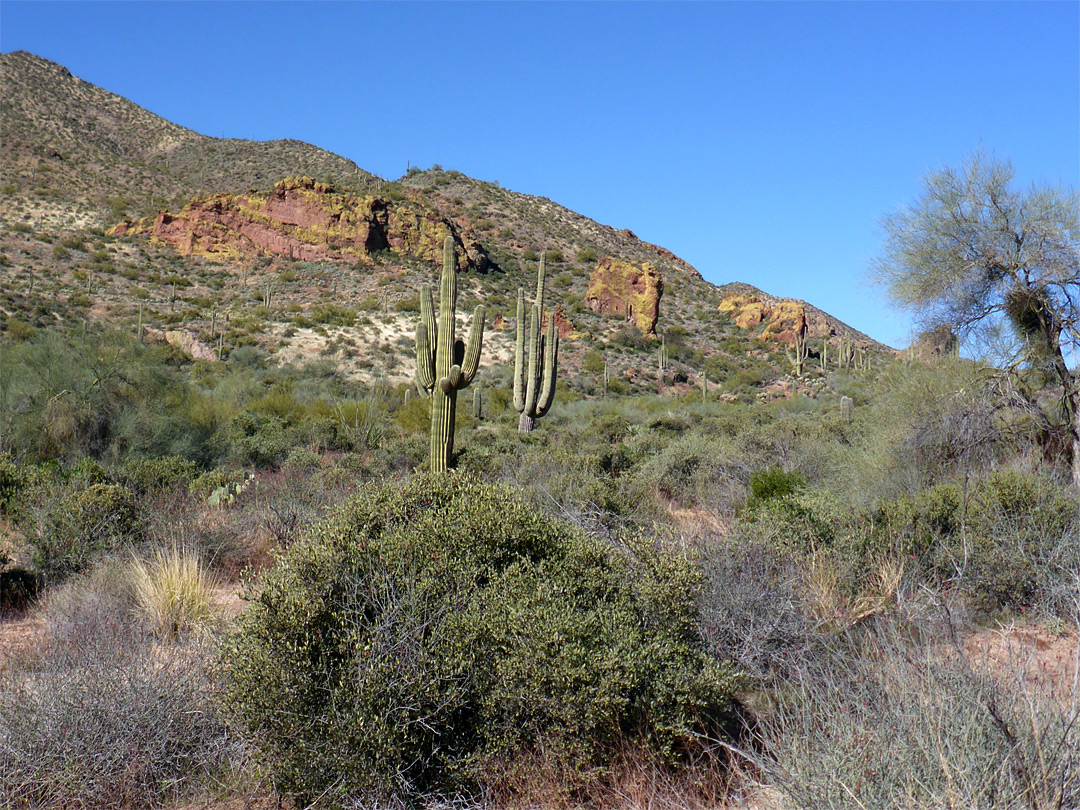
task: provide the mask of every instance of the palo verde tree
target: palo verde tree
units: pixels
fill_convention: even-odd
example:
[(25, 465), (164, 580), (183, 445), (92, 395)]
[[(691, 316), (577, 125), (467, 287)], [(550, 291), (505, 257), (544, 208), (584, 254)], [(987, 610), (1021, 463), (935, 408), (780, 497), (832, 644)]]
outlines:
[(928, 326), (950, 325), (960, 336), (1007, 336), (1010, 348), (1007, 364), (1026, 388), (1028, 402), (1035, 408), (1037, 388), (1058, 388), (1062, 393), (1056, 413), (1042, 414), (1047, 421), (1068, 429), (1072, 447), (1072, 474), (1074, 485), (1080, 488), (1080, 376), (1075, 364), (1080, 343), (1080, 197), (1075, 190), (1034, 185), (1027, 189), (1016, 188), (1012, 166), (979, 151), (957, 168), (944, 168), (925, 177), (923, 194), (915, 203), (884, 219), (885, 243), (882, 256), (874, 263), (874, 274), (899, 305), (915, 311)]
[(457, 289), (456, 263), (453, 239), (449, 235), (444, 242), (444, 260), (441, 282), (439, 319), (436, 323), (430, 284), (421, 286), (421, 319), (416, 331), (417, 387), (421, 394), (431, 394), (430, 472), (443, 472), (451, 465), (455, 424), (457, 391), (467, 387), (474, 378), (479, 364), (484, 326), (484, 308), (479, 304), (474, 311), (468, 345), (455, 337), (455, 320)]

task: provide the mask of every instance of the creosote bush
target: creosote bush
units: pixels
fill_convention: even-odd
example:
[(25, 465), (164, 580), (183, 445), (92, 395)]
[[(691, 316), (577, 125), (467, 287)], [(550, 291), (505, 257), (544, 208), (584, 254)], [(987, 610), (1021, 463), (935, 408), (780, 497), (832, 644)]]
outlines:
[(93, 483), (85, 488), (63, 487), (49, 494), (48, 500), (36, 507), (36, 535), (31, 538), (32, 553), (30, 559), (34, 566), (48, 577), (61, 578), (84, 570), (97, 555), (135, 544), (145, 538), (147, 511), (128, 487), (109, 483)]
[(733, 718), (737, 674), (705, 655), (693, 608), (697, 574), (687, 557), (633, 538), (617, 548), (602, 545), (575, 529), (535, 512), (508, 490), (481, 484), (463, 474), (416, 478), (398, 491), (388, 486), (370, 486), (281, 557), (258, 588), (224, 652), (227, 673), (226, 702), (261, 749), (278, 785), (301, 798), (319, 796), (329, 807), (391, 794), (418, 796), (470, 794), (495, 785), (523, 759), (540, 752), (583, 774), (611, 762), (629, 739), (640, 739), (670, 764), (690, 755)]

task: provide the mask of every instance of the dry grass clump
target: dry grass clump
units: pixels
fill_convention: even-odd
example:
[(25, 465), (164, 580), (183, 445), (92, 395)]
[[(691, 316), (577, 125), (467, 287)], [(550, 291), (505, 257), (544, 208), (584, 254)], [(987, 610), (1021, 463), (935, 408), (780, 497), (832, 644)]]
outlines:
[(1042, 681), (1031, 679), (1027, 666), (982, 662), (965, 653), (945, 615), (936, 626), (914, 627), (894, 618), (881, 618), (849, 633), (794, 672), (771, 715), (760, 725), (762, 746), (770, 755), (759, 763), (770, 784), (779, 789), (791, 808), (962, 810), (1045, 810), (1080, 807), (1080, 695), (1074, 683), (1061, 695)]
[(136, 615), (146, 622), (154, 635), (160, 639), (172, 640), (188, 632), (209, 626), (215, 619), (212, 598), (215, 580), (205, 568), (194, 551), (173, 547), (169, 549), (158, 548), (148, 562), (134, 557), (128, 568), (127, 574), (135, 604)]

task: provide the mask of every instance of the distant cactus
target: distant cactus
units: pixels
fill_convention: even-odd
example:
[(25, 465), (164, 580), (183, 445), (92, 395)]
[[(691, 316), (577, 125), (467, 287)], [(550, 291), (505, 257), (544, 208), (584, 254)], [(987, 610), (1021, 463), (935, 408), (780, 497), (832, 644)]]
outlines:
[(840, 338), (837, 367), (846, 370), (850, 368), (853, 356), (852, 342), (850, 336), (845, 335)]
[(478, 386), (474, 389), (473, 400), (473, 417), (478, 421), (482, 419), (482, 396), (480, 387)]
[(809, 352), (804, 333), (797, 331), (795, 335), (794, 349), (788, 348), (785, 349), (787, 356), (792, 365), (794, 375), (797, 377), (803, 376), (805, 365)]
[(484, 308), (479, 304), (474, 311), (468, 344), (455, 339), (456, 281), (456, 261), (453, 238), (448, 236), (444, 243), (444, 259), (441, 283), (439, 319), (435, 318), (430, 284), (421, 285), (421, 320), (416, 329), (417, 389), (432, 395), (430, 449), (430, 472), (437, 473), (447, 470), (451, 466), (456, 411), (457, 391), (467, 387), (474, 379), (479, 363), (484, 327)]
[(608, 391), (610, 378), (609, 373), (609, 367), (606, 359), (604, 363), (603, 374), (603, 398), (606, 398)]
[(852, 416), (853, 400), (846, 395), (841, 397), (841, 413), (844, 421), (851, 421)]
[(536, 297), (531, 309), (527, 367), (525, 357), (525, 306), (523, 288), (518, 290), (514, 388), (514, 408), (521, 414), (518, 427), (519, 433), (528, 433), (534, 429), (536, 420), (547, 414), (554, 400), (557, 369), (558, 336), (553, 315), (549, 315), (547, 337), (542, 334), (545, 269), (545, 258), (542, 254), (539, 265)]

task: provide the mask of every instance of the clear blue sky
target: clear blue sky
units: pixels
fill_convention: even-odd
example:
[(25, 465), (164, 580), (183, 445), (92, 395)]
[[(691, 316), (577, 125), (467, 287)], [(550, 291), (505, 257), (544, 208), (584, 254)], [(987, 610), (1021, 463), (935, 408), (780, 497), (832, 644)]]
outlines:
[(613, 3), (72, 3), (0, 2), (0, 50), (29, 50), (174, 122), (209, 135), (263, 139), (297, 137), (347, 157), (388, 179), (436, 163), (520, 192), (545, 196), (588, 216), (674, 250), (716, 284), (740, 279), (777, 295), (804, 298), (877, 338), (895, 345), (907, 342), (908, 320), (864, 282), (866, 267), (880, 245), (879, 216), (915, 199), (926, 171), (957, 162), (979, 146), (1011, 159), (1022, 181), (1080, 186), (1080, 2)]

